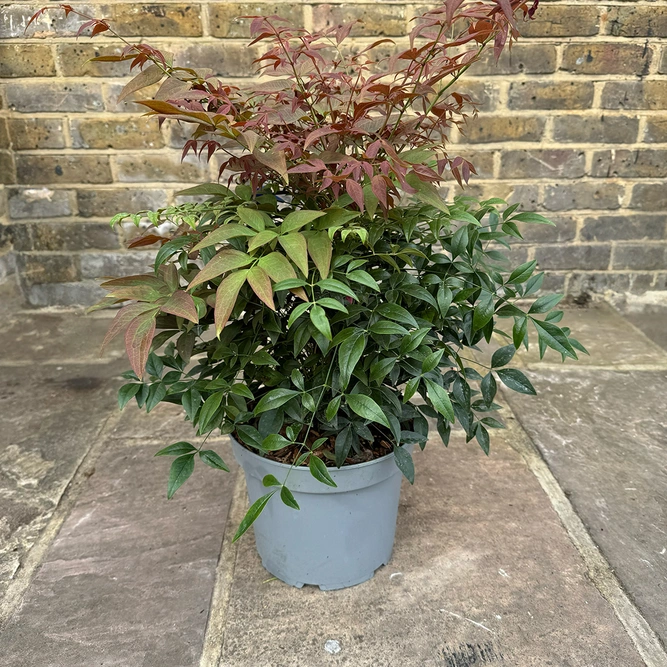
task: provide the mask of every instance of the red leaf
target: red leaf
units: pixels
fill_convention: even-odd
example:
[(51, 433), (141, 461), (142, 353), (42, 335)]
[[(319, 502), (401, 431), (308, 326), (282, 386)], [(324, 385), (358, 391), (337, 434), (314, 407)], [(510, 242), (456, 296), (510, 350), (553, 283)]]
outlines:
[(379, 175), (375, 175), (371, 181), (371, 188), (373, 192), (380, 202), (385, 210), (387, 207), (387, 184), (383, 176)]
[(125, 336), (126, 348), (129, 360), (132, 368), (138, 377), (142, 378), (149, 354), (151, 345), (156, 327), (156, 312), (147, 312), (135, 318), (129, 325)]
[(108, 344), (124, 329), (136, 318), (144, 313), (150, 312), (157, 313), (160, 308), (152, 304), (140, 303), (136, 303), (125, 306), (118, 311), (103, 341), (100, 351), (100, 356)]
[(351, 179), (347, 179), (345, 182), (346, 192), (353, 200), (357, 205), (362, 213), (364, 210), (364, 200), (363, 189), (361, 185), (355, 181)]
[(239, 292), (245, 282), (248, 271), (242, 270), (231, 274), (220, 284), (216, 292), (215, 303), (215, 315), (214, 315), (216, 331), (218, 337), (228, 321), (236, 302)]
[(184, 291), (178, 290), (173, 293), (165, 303), (159, 307), (164, 312), (178, 316), (196, 323), (199, 321), (197, 311), (193, 297)]

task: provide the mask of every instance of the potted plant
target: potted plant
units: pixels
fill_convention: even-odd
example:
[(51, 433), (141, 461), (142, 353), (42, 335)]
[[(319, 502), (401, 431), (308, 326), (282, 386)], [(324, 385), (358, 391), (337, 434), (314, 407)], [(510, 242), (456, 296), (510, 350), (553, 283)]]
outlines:
[[(178, 403), (199, 437), (217, 431), (230, 435), (234, 454), (246, 474), (250, 506), (234, 539), (253, 526), (264, 567), (286, 583), (334, 589), (365, 581), (391, 556), (402, 475), (414, 482), (412, 447), (424, 448), (432, 424), (446, 446), (455, 422), (489, 454), (489, 430), (503, 426), (495, 417), (498, 379), (511, 390), (533, 395), (532, 384), (520, 370), (508, 367), (515, 353), (536, 332), (541, 355), (549, 347), (574, 360), (584, 348), (560, 326), (559, 294), (533, 298), (543, 282), (534, 261), (511, 267), (504, 252), (524, 224), (552, 224), (544, 218), (497, 199), (481, 201), (462, 195), (447, 204), (436, 187), (449, 177), (464, 184), (476, 170), (465, 158), (449, 155), (448, 132), (476, 111), (470, 98), (454, 90), (460, 77), (491, 44), (497, 57), (518, 35), (518, 21), (531, 19), (538, 2), (449, 0), (417, 18), (407, 50), (380, 58), (382, 39), (360, 50), (346, 46), (352, 24), (313, 33), (292, 27), (278, 17), (252, 17), (252, 44), (267, 43), (267, 51), (256, 61), (262, 82), (241, 88), (222, 82), (210, 72), (179, 67), (166, 55), (145, 44), (127, 44), (121, 55), (95, 58), (102, 61), (128, 60), (140, 70), (121, 96), (163, 82), (152, 99), (140, 101), (150, 115), (190, 124), (195, 127), (183, 150), (219, 160), (223, 183), (203, 184), (180, 193), (201, 199), (153, 211), (117, 214), (111, 224), (128, 219), (173, 224), (170, 235), (147, 231), (131, 247), (159, 244), (154, 273), (109, 280), (102, 285), (110, 293), (97, 307), (122, 304), (103, 343), (123, 332), (132, 368), (118, 394), (121, 409), (132, 399), (149, 412), (161, 402)], [(192, 475), (196, 461), (228, 471), (218, 452), (179, 441), (156, 454), (174, 457), (168, 480), (168, 498)], [(485, 368), (473, 357), (475, 348), (495, 334), (506, 340)], [(107, 22), (82, 15), (94, 34), (112, 31)]]

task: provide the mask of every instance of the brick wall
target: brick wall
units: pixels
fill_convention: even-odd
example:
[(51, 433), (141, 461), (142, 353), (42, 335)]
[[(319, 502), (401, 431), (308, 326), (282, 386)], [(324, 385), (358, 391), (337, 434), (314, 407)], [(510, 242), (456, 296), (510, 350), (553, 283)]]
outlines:
[[(537, 20), (524, 26), (525, 37), (497, 66), (489, 59), (470, 70), (465, 88), (480, 102), (480, 115), (464, 136), (453, 137), (459, 153), (471, 158), (480, 172), (470, 191), (522, 201), (526, 208), (542, 211), (558, 223), (557, 228), (533, 227), (515, 253), (517, 259), (535, 258), (548, 273), (548, 287), (573, 293), (611, 291), (622, 295), (667, 290), (667, 0), (632, 1), (544, 0)], [(208, 166), (179, 160), (180, 133), (177, 127), (158, 128), (156, 123), (139, 117), (135, 104), (114, 102), (124, 82), (125, 66), (86, 62), (90, 57), (115, 50), (108, 40), (75, 40), (76, 20), (53, 16), (37, 23), (37, 38), (24, 39), (26, 20), (41, 4), (0, 4), (0, 276), (15, 269), (29, 303), (36, 305), (87, 303), (97, 296), (96, 278), (143, 270), (147, 255), (123, 249), (128, 230), (111, 231), (106, 221), (117, 211), (161, 206), (174, 201), (174, 193), (184, 186), (216, 178)], [(402, 43), (410, 18), (424, 6), (382, 1), (345, 3), (178, 3), (136, 5), (124, 2), (85, 6), (96, 16), (110, 17), (123, 36), (138, 37), (174, 53), (178, 64), (211, 68), (222, 77), (247, 77), (256, 51), (246, 47), (247, 21), (233, 21), (240, 14), (279, 13), (310, 28), (360, 18), (353, 34), (362, 42), (382, 34)]]

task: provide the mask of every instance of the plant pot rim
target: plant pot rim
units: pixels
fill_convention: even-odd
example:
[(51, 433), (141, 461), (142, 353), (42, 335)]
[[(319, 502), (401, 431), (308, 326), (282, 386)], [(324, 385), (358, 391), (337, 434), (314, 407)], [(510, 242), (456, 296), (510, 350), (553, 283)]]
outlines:
[[(309, 470), (307, 466), (294, 466), (284, 463), (262, 456), (252, 449), (242, 444), (233, 434), (229, 434), (231, 442), (263, 462), (272, 466), (276, 466), (278, 469), (287, 470), (292, 469), (296, 471), (301, 469), (307, 471)], [(350, 465), (344, 465), (339, 468), (335, 466), (331, 467), (327, 466), (327, 468), (330, 472), (334, 472), (338, 474), (346, 470), (357, 470), (387, 461), (391, 457), (393, 460), (394, 454), (393, 450), (382, 456), (372, 460)], [(413, 443), (400, 446), (404, 448), (408, 447), (413, 448)]]

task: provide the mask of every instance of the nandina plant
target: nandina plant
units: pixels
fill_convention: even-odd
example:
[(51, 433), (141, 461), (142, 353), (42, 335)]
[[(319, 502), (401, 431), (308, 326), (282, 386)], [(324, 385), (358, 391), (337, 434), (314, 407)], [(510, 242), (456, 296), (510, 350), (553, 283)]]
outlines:
[[(446, 446), (455, 422), (489, 454), (489, 430), (503, 426), (495, 417), (498, 379), (511, 390), (534, 395), (534, 388), (522, 371), (507, 366), (535, 332), (541, 356), (548, 347), (573, 360), (584, 348), (561, 326), (560, 295), (544, 295), (522, 307), (523, 300), (536, 294), (544, 280), (534, 261), (511, 267), (505, 253), (523, 224), (551, 224), (547, 219), (496, 198), (480, 201), (462, 195), (447, 204), (436, 186), (452, 177), (462, 186), (476, 170), (464, 157), (450, 155), (447, 134), (476, 112), (472, 100), (454, 89), (459, 78), (491, 44), (497, 57), (518, 35), (519, 22), (531, 19), (539, 2), (449, 0), (415, 20), (408, 49), (377, 58), (382, 39), (360, 50), (346, 43), (352, 24), (315, 32), (292, 27), (278, 17), (252, 17), (252, 44), (265, 43), (268, 49), (256, 62), (261, 82), (248, 87), (231, 86), (209, 72), (176, 66), (170, 57), (145, 44), (127, 44), (121, 55), (98, 57), (97, 61), (129, 61), (140, 70), (120, 97), (162, 82), (152, 99), (140, 101), (149, 115), (190, 124), (194, 128), (182, 151), (220, 160), (221, 183), (201, 185), (180, 193), (205, 199), (153, 211), (117, 214), (111, 224), (127, 219), (173, 224), (169, 235), (148, 231), (130, 244), (131, 248), (159, 244), (153, 273), (110, 280), (101, 285), (110, 293), (97, 307), (122, 304), (103, 344), (123, 332), (132, 368), (118, 394), (121, 409), (132, 399), (149, 412), (161, 402), (180, 404), (198, 436), (225, 432), (261, 455), (294, 466), (306, 466), (321, 483), (336, 486), (328, 470), (394, 453), (396, 464), (411, 483), (415, 473), (407, 443), (426, 445), (431, 418)], [(197, 459), (214, 468), (228, 469), (217, 452), (180, 441), (157, 452), (174, 458), (167, 483), (169, 499), (192, 473)], [(272, 497), (298, 510), (286, 478), (265, 477), (266, 494), (252, 505), (236, 534), (241, 536)], [(473, 357), (478, 344), (495, 336), (505, 340), (486, 367)], [(65, 12), (82, 15), (93, 34), (113, 32), (109, 24), (63, 5)]]

